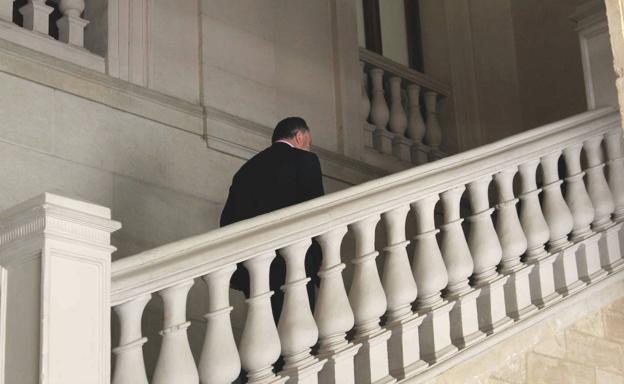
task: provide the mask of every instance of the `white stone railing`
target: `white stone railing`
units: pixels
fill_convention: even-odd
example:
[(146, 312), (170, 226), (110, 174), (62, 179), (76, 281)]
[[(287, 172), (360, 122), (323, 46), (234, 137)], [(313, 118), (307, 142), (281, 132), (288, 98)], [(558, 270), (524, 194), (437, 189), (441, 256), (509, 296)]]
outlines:
[(23, 17), (22, 28), (13, 23), (13, 10), (19, 6), (13, 0), (0, 0), (0, 38), (25, 46), (29, 48), (101, 72), (105, 72), (105, 63), (103, 58), (93, 54), (84, 49), (85, 35), (85, 28), (90, 22), (82, 17), (86, 4), (85, 0), (55, 0), (62, 15), (56, 22), (58, 30), (58, 42), (50, 34), (50, 25), (51, 17), (54, 7), (47, 5), (45, 0), (30, 0), (16, 11)]
[[(173, 243), (112, 263), (111, 305), (120, 323), (120, 342), (114, 349), (115, 369), (112, 380), (114, 384), (147, 383), (142, 350), (141, 317), (154, 292), (162, 297), (164, 310), (161, 349), (151, 383), (225, 383), (234, 381), (243, 367), (251, 383), (350, 383), (390, 382), (426, 374), (427, 370), (494, 336), (624, 267), (620, 246), (624, 216), (624, 175), (619, 114), (613, 109), (590, 112), (511, 137), (492, 144), (204, 234)], [(186, 295), (198, 276), (207, 284), (209, 297), (205, 339), (198, 367), (193, 360), (187, 336)], [(247, 315), (240, 343), (236, 346), (230, 322), (229, 281), (237, 263), (242, 263), (250, 274), (250, 298), (246, 301)], [(304, 259), (312, 238), (319, 243), (323, 253), (320, 288), (314, 311), (308, 305)], [(277, 252), (286, 262), (285, 302), (278, 325), (273, 322), (268, 269)], [(342, 241), (349, 230), (355, 239), (355, 255), (347, 267), (341, 250)], [(354, 276), (348, 291), (343, 284), (342, 270), (349, 268)], [(271, 367), (281, 354), (286, 364), (276, 376)], [(459, 202), (464, 195), (471, 210), (462, 218)], [(382, 223), (385, 240), (376, 238), (376, 226)], [(443, 215), (437, 225), (434, 213), (437, 207)], [(378, 270), (377, 258), (382, 257), (383, 271)], [(565, 162), (565, 172), (560, 174), (559, 162)], [(461, 226), (464, 220), (469, 223), (466, 233)]]
[[(423, 164), (446, 156), (439, 149), (442, 139), (442, 131), (437, 113), (439, 100), (451, 94), (449, 86), (424, 74), (392, 61), (366, 49), (360, 47), (360, 61), (362, 73), (362, 110), (364, 125), (365, 145), (389, 155), (393, 155), (402, 160), (418, 164)], [(424, 103), (424, 108), (421, 107), (421, 99)]]

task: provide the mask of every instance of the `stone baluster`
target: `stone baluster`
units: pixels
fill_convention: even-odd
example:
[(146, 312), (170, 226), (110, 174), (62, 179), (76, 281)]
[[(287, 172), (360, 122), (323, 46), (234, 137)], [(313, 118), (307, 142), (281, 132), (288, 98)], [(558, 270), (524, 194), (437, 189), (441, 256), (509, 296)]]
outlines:
[(407, 205), (389, 211), (382, 214), (388, 246), (384, 248), (384, 263), (382, 281), (388, 304), (386, 327), (393, 333), (388, 343), (388, 354), (391, 374), (398, 379), (402, 379), (413, 376), (426, 368), (428, 364), (420, 359), (419, 338), (418, 329), (424, 318), (413, 313), (411, 305), (417, 298), (417, 288), (411, 270), (406, 248), (409, 243), (406, 239), (405, 231), (406, 217), (410, 209)]
[(361, 105), (362, 121), (366, 124), (370, 114), (371, 110), (371, 103), (367, 89), (368, 82), (368, 78), (367, 74), (365, 70), (365, 63), (360, 61), (361, 73), (362, 71), (361, 92)]
[[(594, 208), (595, 216), (591, 226), (594, 231), (603, 233), (598, 243), (600, 251), (600, 257), (602, 268), (609, 273), (611, 273), (624, 267), (624, 261), (621, 257), (620, 247), (618, 235), (622, 226), (621, 223), (615, 223), (610, 219), (615, 210), (615, 201), (609, 185), (607, 182), (604, 171), (605, 164), (603, 160), (602, 146), (603, 136), (596, 136), (584, 142), (584, 148), (587, 160), (586, 179), (588, 192)], [(611, 149), (613, 152), (613, 143), (610, 143)]]
[(587, 190), (593, 205), (595, 215), (591, 225), (593, 230), (597, 232), (603, 230), (612, 225), (611, 216), (615, 208), (613, 197), (610, 190), (605, 177), (604, 170), (605, 165), (602, 160), (602, 150), (601, 145), (603, 138), (602, 136), (596, 136), (584, 142), (583, 146), (587, 160), (586, 178), (587, 186)]
[(295, 383), (316, 383), (318, 373), (322, 367), (325, 361), (320, 361), (310, 353), (312, 347), (318, 341), (318, 330), (311, 310), (306, 286), (312, 280), (306, 276), (305, 265), (305, 259), (307, 251), (311, 244), (311, 240), (305, 240), (278, 250), (286, 265), (286, 276), (285, 283), (281, 288), (284, 293), (284, 302), (278, 324), (278, 333), (280, 337), (282, 354), (286, 363), (283, 368), (282, 375), (290, 378), (289, 382)]
[(159, 333), (163, 338), (152, 381), (153, 384), (181, 383), (196, 384), (200, 380), (191, 351), (186, 330), (190, 325), (190, 321), (186, 321), (186, 305), (188, 293), (194, 282), (186, 281), (158, 292), (163, 301), (164, 313), (163, 330)]
[(529, 275), (534, 265), (526, 265), (520, 261), (527, 248), (527, 240), (523, 232), (516, 207), (519, 199), (515, 198), (513, 187), (513, 180), (518, 171), (517, 167), (512, 167), (499, 172), (494, 177), (498, 194), (496, 230), (501, 245), (502, 253), (500, 272), (510, 277), (505, 286), (505, 300), (507, 315), (517, 321), (535, 312), (537, 309), (531, 302), (529, 283)]
[(425, 135), (426, 129), (424, 121), (421, 113), (420, 102), (420, 95), (421, 87), (416, 84), (410, 84), (407, 88), (409, 108), (408, 124), (407, 129), (407, 136), (413, 140), (414, 142), (421, 143)]
[(404, 109), (402, 101), (402, 90), (401, 86), (402, 78), (394, 76), (389, 79), (389, 83), (391, 95), (391, 104), (389, 126), (389, 130), (395, 135), (392, 139), (393, 154), (400, 159), (406, 161), (411, 161), (411, 153), (412, 141), (405, 136), (408, 123), (407, 119), (407, 115)]
[(8, 22), (12, 22), (13, 12), (13, 6), (14, 0), (0, 0), (0, 20), (3, 20)]
[(397, 76), (392, 76), (389, 80), (391, 99), (391, 104), (389, 122), (389, 130), (398, 136), (404, 136), (407, 128), (407, 116), (403, 107), (401, 96), (401, 85), (402, 79)]
[(40, 33), (47, 36), (49, 32), (49, 15), (55, 9), (45, 4), (45, 0), (29, 0), (27, 4), (21, 7), (19, 10), (23, 17), (23, 27), (30, 30)]
[(426, 110), (427, 114), (425, 140), (428, 145), (435, 149), (438, 149), (441, 143), (442, 139), (442, 132), (439, 123), (437, 115), (437, 106), (438, 94), (433, 91), (428, 91), (424, 93)]
[(80, 47), (84, 47), (84, 29), (90, 22), (80, 17), (85, 8), (85, 0), (59, 0), (59, 8), (63, 16), (56, 22), (59, 30), (59, 40), (66, 43)]
[(550, 233), (548, 225), (543, 215), (539, 200), (539, 195), (542, 191), (537, 187), (536, 178), (536, 172), (540, 160), (534, 160), (520, 165), (519, 169), (521, 177), (520, 214), (520, 219), (528, 244), (525, 259), (526, 264), (535, 265), (530, 274), (530, 287), (532, 302), (541, 309), (561, 297), (555, 290), (554, 283), (553, 264), (557, 255), (548, 253), (543, 245), (550, 239)]
[(372, 85), (371, 90), (372, 96), (370, 118), (371, 123), (375, 126), (373, 141), (375, 149), (388, 154), (392, 154), (392, 134), (386, 129), (389, 121), (390, 115), (389, 109), (384, 94), (384, 88), (383, 79), (384, 71), (378, 68), (374, 68), (369, 71)]
[(490, 216), (495, 209), (490, 207), (488, 195), (488, 189), (492, 176), (486, 176), (469, 183), (468, 188), (472, 216), (468, 217), (469, 223), (468, 244), (474, 263), (474, 272), (472, 276), (472, 285), (481, 290), (477, 299), (477, 306), (479, 314), (479, 326), (482, 331), (488, 334), (492, 334), (512, 324), (511, 318), (507, 317), (505, 303), (504, 286), (510, 277), (497, 273), (497, 267), (502, 258), (502, 249)]
[(578, 278), (578, 273), (576, 261), (576, 252), (579, 246), (568, 241), (568, 236), (572, 231), (574, 224), (573, 216), (562, 195), (561, 188), (563, 181), (559, 179), (558, 168), (558, 162), (562, 152), (558, 151), (542, 157), (541, 162), (543, 177), (543, 200), (542, 204), (544, 216), (549, 228), (550, 235), (549, 244), (549, 252), (558, 254), (553, 265), (556, 291), (565, 296), (570, 294), (585, 286)]
[(115, 368), (112, 379), (112, 384), (148, 384), (148, 380), (146, 375), (142, 347), (147, 341), (147, 337), (142, 337), (141, 326), (141, 320), (144, 309), (146, 305), (151, 299), (151, 295), (144, 295), (114, 307), (114, 312), (118, 315), (120, 326), (120, 335), (119, 346), (113, 349), (113, 353), (115, 356)]
[(615, 209), (613, 215), (613, 220), (617, 222), (624, 222), (624, 158), (622, 150), (622, 134), (621, 129), (618, 127), (605, 134), (605, 144), (607, 155), (607, 159), (608, 183), (611, 190), (615, 205)]
[(411, 151), (411, 161), (416, 164), (423, 164), (427, 163), (428, 159), (426, 148), (422, 142), (426, 132), (426, 127), (422, 116), (420, 102), (420, 97), (421, 87), (416, 84), (410, 84), (407, 88), (409, 110), (408, 111), (408, 117), (407, 136), (413, 141)]
[(476, 300), (480, 290), (472, 288), (469, 284), (469, 277), (473, 274), (474, 264), (462, 227), (463, 220), (460, 216), (460, 201), (465, 189), (463, 185), (444, 192), (440, 195), (443, 206), (443, 218), (444, 224), (440, 226), (441, 234), (440, 246), (442, 255), (448, 275), (448, 285), (446, 289), (446, 299), (455, 303), (450, 313), (451, 337), (454, 345), (462, 348), (471, 345), (485, 337), (484, 333), (479, 330)]
[(573, 220), (573, 228), (571, 234), (571, 240), (576, 243), (580, 244), (577, 254), (577, 266), (579, 278), (584, 282), (589, 284), (603, 278), (607, 274), (601, 267), (598, 243), (601, 236), (591, 230), (590, 225), (594, 218), (594, 209), (583, 179), (585, 175), (581, 167), (581, 156), (582, 144), (577, 144), (564, 149), (563, 152), (567, 170), (565, 200), (572, 214)]
[(270, 264), (275, 257), (275, 253), (267, 253), (248, 260), (243, 263), (250, 275), (250, 295), (246, 302), (248, 306), (246, 319), (239, 345), (240, 356), (243, 369), (247, 372), (248, 383), (286, 382), (286, 378), (280, 381), (273, 372), (273, 363), (280, 357), (280, 341), (273, 317), (270, 298), (274, 294), (270, 289), (269, 276)]
[(436, 238), (436, 234), (440, 231), (435, 228), (434, 215), (435, 206), (439, 198), (436, 194), (411, 203), (411, 207), (415, 215), (417, 235), (413, 239), (413, 251), (412, 270), (418, 291), (416, 306), (418, 314), (425, 317), (420, 328), (420, 347), (423, 360), (433, 363), (443, 360), (451, 356), (458, 349), (451, 343), (449, 314), (454, 304), (442, 300), (441, 292), (448, 285), (448, 276)]
[(385, 382), (391, 379), (389, 372), (387, 348), (387, 341), (391, 335), (390, 331), (380, 328), (380, 318), (386, 311), (387, 303), (375, 260), (379, 253), (375, 249), (375, 229), (380, 217), (372, 216), (350, 225), (350, 229), (355, 233), (355, 256), (352, 262), (354, 266), (353, 278), (349, 294), (349, 299), (355, 316), (355, 331), (354, 342), (362, 345), (355, 358), (355, 382)]
[(342, 240), (347, 231), (343, 226), (320, 235), (316, 239), (322, 250), (322, 265), (318, 274), (321, 281), (314, 313), (319, 332), (319, 358), (328, 360), (319, 373), (319, 383), (354, 383), (354, 357), (361, 345), (347, 342), (346, 333), (354, 326), (354, 316), (349, 303), (342, 276), (345, 265), (341, 261), (340, 249)]
[(541, 158), (541, 163), (543, 178), (543, 184), (542, 188), (543, 192), (543, 215), (548, 225), (550, 238), (548, 244), (550, 253), (558, 252), (571, 245), (568, 239), (568, 235), (571, 231), (573, 227), (573, 217), (567, 205), (564, 200), (561, 190), (561, 185), (563, 181), (559, 179), (558, 170), (558, 162), (561, 155), (561, 150), (553, 153), (546, 155)]
[(199, 375), (201, 383), (231, 383), (239, 376), (241, 365), (232, 330), (230, 314), (233, 308), (229, 303), (229, 283), (232, 275), (236, 269), (236, 265), (231, 265), (202, 277), (208, 288), (208, 312), (204, 317), (206, 321), (206, 329), (204, 342), (199, 362)]

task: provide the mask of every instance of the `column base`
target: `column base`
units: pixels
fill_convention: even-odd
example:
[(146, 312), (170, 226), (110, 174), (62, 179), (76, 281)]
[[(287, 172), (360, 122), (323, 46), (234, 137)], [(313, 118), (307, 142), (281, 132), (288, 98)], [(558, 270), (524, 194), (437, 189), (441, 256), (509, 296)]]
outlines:
[(394, 135), (390, 132), (388, 130), (377, 127), (373, 133), (373, 148), (380, 152), (385, 154), (392, 155), (393, 153), (393, 146), (392, 142)]
[(580, 244), (573, 244), (559, 252), (553, 265), (555, 284), (555, 290), (564, 297), (574, 293), (583, 288), (587, 284), (579, 280), (576, 258), (576, 253), (579, 248)]
[(419, 339), (419, 327), (424, 320), (424, 317), (413, 314), (406, 318), (385, 326), (392, 334), (388, 342), (388, 350), (389, 370), (391, 375), (399, 380), (416, 375), (428, 367), (428, 364), (420, 358)]
[(553, 266), (558, 254), (548, 254), (544, 257), (532, 261), (532, 265), (534, 265), (534, 270), (529, 274), (531, 297), (532, 303), (541, 309), (554, 303), (563, 297), (555, 291), (555, 283)]
[(385, 329), (381, 329), (372, 334), (355, 339), (353, 342), (361, 346), (354, 359), (355, 383), (392, 383), (397, 382), (395, 378), (389, 375), (388, 354), (387, 343), (391, 336), (391, 332)]
[(514, 321), (518, 321), (528, 316), (537, 311), (537, 307), (532, 304), (530, 294), (529, 275), (535, 266), (531, 265), (520, 264), (518, 268), (508, 272), (509, 279), (504, 287), (505, 295), (505, 303), (508, 317), (512, 318)]
[(303, 361), (298, 363), (296, 367), (285, 369), (280, 372), (279, 376), (287, 378), (286, 384), (318, 384), (318, 374), (326, 363), (324, 359), (320, 360), (314, 356), (310, 356)]
[(507, 317), (505, 302), (504, 285), (509, 280), (509, 276), (499, 275), (490, 281), (482, 283), (480, 287), (481, 291), (477, 301), (479, 324), (479, 329), (489, 335), (499, 331), (513, 324), (512, 318)]
[(361, 344), (348, 343), (343, 348), (336, 351), (331, 351), (324, 354), (319, 354), (319, 358), (327, 361), (317, 376), (320, 383), (336, 383), (355, 384), (354, 368), (354, 357), (361, 347)]
[(458, 348), (451, 343), (450, 334), (450, 318), (449, 314), (454, 304), (454, 303), (443, 302), (443, 303), (432, 309), (425, 310), (418, 315), (426, 316), (419, 330), (420, 337), (419, 340), (422, 360), (432, 364), (442, 361), (448, 358), (458, 351)]
[(265, 374), (258, 373), (250, 375), (248, 373), (248, 384), (284, 384), (288, 380), (288, 376), (275, 375), (271, 369), (267, 369)]
[(450, 296), (446, 298), (451, 302), (455, 304), (450, 312), (450, 317), (451, 337), (452, 343), (460, 349), (465, 348), (485, 338), (486, 335), (479, 329), (478, 315), (476, 301), (480, 293), (480, 289), (473, 289), (462, 295), (454, 297)]
[(408, 162), (411, 162), (411, 152), (412, 140), (402, 136), (395, 136), (392, 141), (392, 149), (393, 155), (401, 160)]
[(610, 274), (618, 271), (624, 268), (624, 260), (622, 257), (619, 239), (619, 234), (624, 223), (616, 223), (603, 231), (602, 236), (598, 243), (601, 263), (601, 267)]
[(579, 279), (587, 284), (592, 284), (603, 279), (607, 276), (607, 272), (601, 268), (600, 253), (598, 243), (602, 236), (602, 233), (595, 233), (591, 236), (587, 236), (584, 240), (580, 242), (576, 260)]

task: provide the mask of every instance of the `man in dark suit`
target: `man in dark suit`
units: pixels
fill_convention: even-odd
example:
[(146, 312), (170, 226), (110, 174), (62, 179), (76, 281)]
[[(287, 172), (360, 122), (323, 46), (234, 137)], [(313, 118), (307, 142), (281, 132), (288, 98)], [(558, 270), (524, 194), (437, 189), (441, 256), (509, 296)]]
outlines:
[[(272, 137), (272, 145), (246, 162), (234, 176), (227, 200), (221, 216), (220, 225), (223, 226), (309, 200), (323, 195), (322, 175), (318, 157), (309, 151), (312, 139), (308, 126), (302, 118), (290, 117), (278, 122)], [(271, 264), (270, 285), (274, 293), (272, 304), (274, 319), (278, 320), (283, 301), (283, 293), (280, 288), (284, 284), (286, 268), (283, 259), (278, 255)], [(313, 243), (306, 256), (306, 272), (316, 286), (319, 282), (317, 274), (320, 266), (320, 250), (317, 244)], [(240, 263), (230, 282), (232, 287), (242, 291), (249, 297), (249, 275)], [(312, 284), (308, 284), (308, 294), (312, 305), (314, 290)]]

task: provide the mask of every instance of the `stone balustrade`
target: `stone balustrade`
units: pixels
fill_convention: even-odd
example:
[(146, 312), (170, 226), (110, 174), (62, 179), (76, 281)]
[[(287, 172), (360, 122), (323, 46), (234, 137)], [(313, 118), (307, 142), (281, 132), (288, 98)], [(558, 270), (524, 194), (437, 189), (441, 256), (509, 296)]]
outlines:
[(438, 103), (450, 94), (450, 90), (447, 85), (405, 66), (401, 65), (361, 47), (360, 54), (362, 77), (362, 116), (364, 125), (365, 145), (385, 154), (394, 156), (404, 161), (416, 164), (423, 164), (446, 156), (439, 148), (442, 141), (442, 132), (438, 116)]
[[(623, 240), (621, 123), (617, 111), (608, 109), (590, 112), (507, 138), (501, 141), (294, 206), (113, 262), (111, 304), (120, 325), (120, 343), (114, 347), (113, 384), (147, 383), (142, 346), (146, 340), (141, 331), (141, 316), (152, 293), (161, 296), (163, 304), (162, 342), (152, 383), (231, 383), (244, 371), (250, 383), (391, 383), (424, 374), (432, 367), (470, 352), (472, 346), (514, 328), (514, 324), (546, 310), (579, 291), (624, 269), (621, 246)], [(187, 293), (200, 276), (208, 290), (205, 339), (197, 367), (191, 353), (188, 340)], [(250, 276), (250, 295), (245, 302), (247, 314), (240, 342), (235, 343), (230, 320), (229, 281), (237, 263), (243, 264)], [(399, 106), (386, 107), (381, 87), (382, 68), (370, 68), (374, 91), (371, 116), (375, 124), (385, 124), (394, 112), (388, 127), (398, 135), (408, 122)], [(285, 302), (277, 325), (272, 317), (269, 269), (274, 257), (283, 257), (286, 263)], [(309, 306), (304, 258), (312, 240), (318, 241), (323, 253), (319, 289), (314, 309)], [(353, 257), (348, 261), (343, 241), (348, 232), (354, 241)], [(399, 98), (396, 88), (403, 80), (391, 77), (392, 99)], [(344, 287), (344, 271), (353, 277), (349, 287)], [(421, 137), (428, 135), (422, 126), (411, 129)], [(434, 209), (442, 211), (441, 223), (436, 223)], [(465, 213), (460, 209), (462, 197), (470, 208)], [(281, 355), (284, 362), (277, 371), (273, 367)], [(560, 175), (559, 160), (565, 161), (565, 173)], [(425, 95), (428, 105), (435, 98)]]
[[(84, 48), (84, 29), (88, 25), (89, 21), (80, 17), (85, 9), (85, 0), (57, 0), (59, 10), (62, 15), (56, 22), (58, 29), (58, 40), (76, 47)], [(21, 15), (23, 19), (23, 28), (30, 30), (49, 37), (49, 24), (54, 7), (47, 5), (45, 0), (29, 0), (26, 4), (20, 7), (18, 11)], [(18, 6), (12, 0), (0, 0), (0, 19), (9, 22), (13, 22), (13, 8)]]

